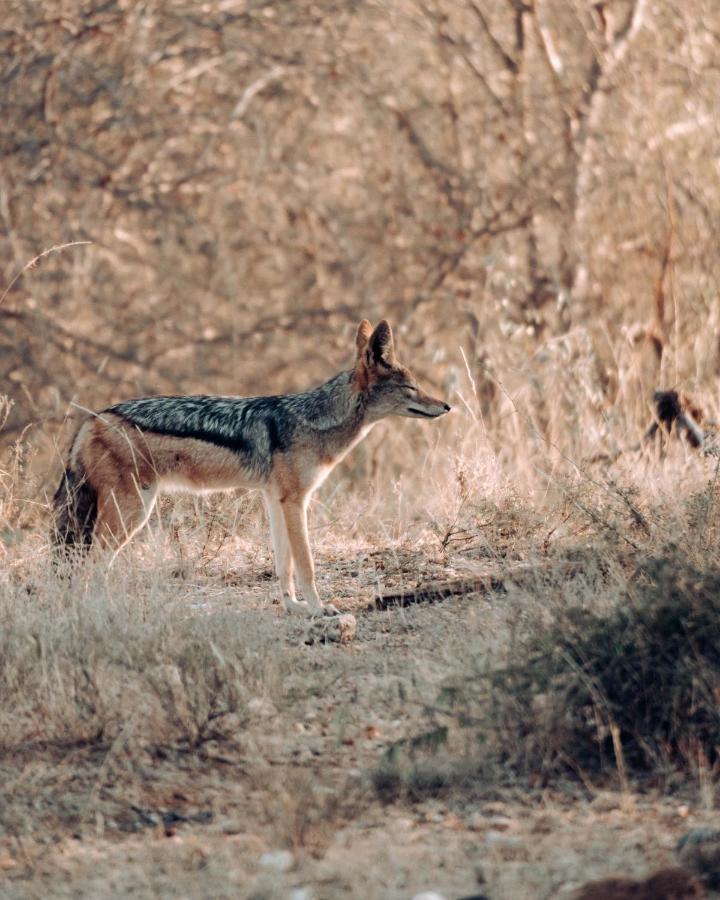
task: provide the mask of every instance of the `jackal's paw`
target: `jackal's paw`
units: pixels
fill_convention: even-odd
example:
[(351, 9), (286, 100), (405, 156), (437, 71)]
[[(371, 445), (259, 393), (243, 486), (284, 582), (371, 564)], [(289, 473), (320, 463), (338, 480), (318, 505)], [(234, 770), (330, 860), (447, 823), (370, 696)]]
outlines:
[(294, 598), (288, 597), (287, 596), (283, 598), (283, 603), (286, 613), (290, 614), (301, 615), (307, 617), (312, 615), (313, 611), (306, 601), (299, 601)]
[(333, 605), (328, 603), (323, 605), (322, 609), (317, 612), (320, 614), (326, 616), (340, 616), (341, 612)]

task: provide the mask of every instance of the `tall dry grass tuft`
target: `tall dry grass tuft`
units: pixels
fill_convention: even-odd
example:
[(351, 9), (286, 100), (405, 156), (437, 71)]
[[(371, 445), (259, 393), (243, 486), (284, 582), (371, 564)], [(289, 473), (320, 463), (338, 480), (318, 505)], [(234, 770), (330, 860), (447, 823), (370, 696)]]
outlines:
[(30, 580), (4, 584), (0, 609), (2, 693), (0, 709), (3, 751), (35, 745), (120, 742), (127, 746), (149, 746), (180, 742), (196, 746), (222, 727), (227, 717), (242, 725), (246, 700), (256, 695), (276, 692), (281, 682), (283, 657), (269, 648), (277, 639), (271, 624), (248, 615), (220, 612), (204, 614), (201, 601), (194, 605), (183, 582), (168, 580), (149, 566), (120, 566), (108, 575), (98, 564), (65, 580), (41, 563)]
[(83, 240), (67, 242), (47, 248), (27, 261), (24, 266), (15, 273), (0, 296), (0, 305), (21, 277), (29, 270), (37, 267), (42, 260), (48, 256), (65, 250), (69, 248), (78, 246), (91, 245), (93, 241)]

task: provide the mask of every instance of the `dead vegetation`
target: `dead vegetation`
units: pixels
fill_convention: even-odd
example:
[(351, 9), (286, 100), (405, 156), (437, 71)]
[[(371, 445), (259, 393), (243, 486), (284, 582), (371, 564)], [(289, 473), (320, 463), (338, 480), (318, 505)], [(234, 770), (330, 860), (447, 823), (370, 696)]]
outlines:
[[(612, 605), (583, 603), (555, 604), (541, 612), (527, 613), (502, 661), (489, 667), (486, 653), (464, 661), (460, 672), (441, 687), (434, 711), (453, 718), (457, 727), (470, 729), (482, 750), (482, 765), (495, 779), (504, 768), (535, 783), (547, 783), (568, 774), (585, 784), (602, 783), (609, 772), (625, 790), (631, 783), (664, 786), (717, 771), (720, 728), (716, 699), (720, 688), (720, 668), (715, 631), (719, 617), (717, 571), (697, 570), (675, 546), (662, 557), (648, 560), (619, 584), (610, 584), (600, 571), (586, 573), (584, 589), (615, 595)], [(441, 744), (448, 738), (447, 726), (426, 733)], [(554, 582), (568, 589), (560, 567), (545, 590)], [(462, 781), (470, 761), (459, 760)], [(412, 747), (416, 751), (425, 745), (419, 740)]]
[[(69, 866), (73, 896), (97, 896), (99, 888), (83, 860), (93, 846), (110, 867), (132, 849), (134, 836), (148, 835), (115, 893), (136, 891), (149, 870), (161, 894), (181, 876), (199, 896), (203, 877), (273, 897), (308, 883), (321, 896), (373, 893), (373, 874), (343, 861), (343, 841), (375, 861), (379, 837), (396, 817), (421, 846), (445, 853), (452, 872), (439, 885), (458, 896), (477, 888), (478, 865), (490, 897), (507, 897), (529, 884), (539, 896), (620, 870), (637, 876), (673, 863), (672, 847), (688, 825), (710, 823), (716, 802), (718, 665), (714, 637), (717, 616), (716, 495), (714, 462), (676, 443), (661, 460), (649, 453), (623, 469), (576, 469), (559, 459), (540, 503), (535, 498), (540, 479), (496, 481), (483, 496), (472, 489), (484, 462), (472, 473), (467, 455), (454, 467), (430, 465), (422, 481), (412, 471), (394, 509), (371, 493), (359, 515), (349, 471), (324, 488), (313, 514), (320, 590), (357, 619), (357, 635), (350, 645), (307, 644), (303, 622), (286, 619), (275, 604), (270, 545), (261, 508), (249, 497), (175, 500), (165, 505), (141, 541), (125, 550), (112, 569), (91, 563), (68, 580), (51, 570), (44, 508), (26, 505), (34, 483), (6, 469), (5, 574), (0, 595), (3, 865), (17, 897), (29, 886), (62, 897), (57, 865)], [(644, 829), (642, 843), (578, 865), (587, 836), (577, 823), (550, 850), (550, 836), (582, 810), (601, 834), (608, 823), (596, 810), (608, 795), (625, 808), (625, 828)], [(387, 895), (399, 898), (427, 886), (428, 872), (401, 842), (381, 866)], [(281, 849), (294, 854), (288, 872), (267, 871), (259, 862), (264, 853)], [(470, 425), (457, 417), (442, 440), (459, 447)], [(166, 856), (160, 845), (179, 837), (196, 856)], [(481, 845), (484, 862), (464, 854), (463, 835)], [(399, 451), (406, 434), (386, 432), (383, 449)], [(207, 841), (228, 845), (210, 866)], [(369, 599), (402, 598), (380, 610)], [(672, 486), (680, 481), (688, 495), (679, 499)], [(542, 812), (558, 825), (546, 831)]]
[[(718, 11), (713, 0), (602, 3), (354, 2), (100, 2), (27, 4), (10, 0), (1, 33), (7, 123), (0, 180), (0, 423), (0, 893), (5, 897), (201, 896), (270, 898), (409, 897), (422, 890), (500, 898), (570, 896), (589, 880), (616, 878), (633, 891), (681, 861), (712, 891), (720, 882), (715, 838), (675, 849), (684, 834), (711, 832), (717, 816), (720, 547), (716, 438), (720, 365), (717, 220)], [(354, 329), (362, 316), (392, 320), (404, 359), (455, 408), (434, 431), (406, 421), (378, 427), (335, 473), (312, 506), (320, 594), (357, 619), (355, 638), (345, 646), (309, 639), (306, 627), (279, 613), (265, 513), (254, 495), (164, 499), (145, 534), (110, 567), (96, 560), (73, 574), (51, 568), (48, 549), (49, 505), (78, 404), (83, 409), (148, 393), (269, 393), (307, 387), (350, 363)]]

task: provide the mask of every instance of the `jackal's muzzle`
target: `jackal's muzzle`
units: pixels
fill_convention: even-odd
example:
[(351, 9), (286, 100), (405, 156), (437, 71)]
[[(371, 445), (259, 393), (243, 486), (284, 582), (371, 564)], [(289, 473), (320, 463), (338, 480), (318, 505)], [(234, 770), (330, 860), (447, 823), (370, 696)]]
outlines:
[(450, 411), (451, 407), (445, 402), (418, 392), (418, 396), (409, 401), (405, 415), (414, 417), (435, 418), (439, 417)]

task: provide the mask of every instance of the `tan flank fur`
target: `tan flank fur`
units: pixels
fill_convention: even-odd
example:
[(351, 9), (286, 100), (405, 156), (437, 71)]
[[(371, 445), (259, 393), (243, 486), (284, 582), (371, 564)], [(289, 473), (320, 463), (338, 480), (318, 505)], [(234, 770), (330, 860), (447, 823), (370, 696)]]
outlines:
[[(216, 491), (242, 487), (263, 489), (268, 510), (278, 576), (286, 611), (310, 614), (335, 614), (335, 608), (321, 602), (317, 591), (307, 526), (307, 508), (311, 495), (333, 468), (380, 419), (393, 415), (435, 419), (451, 409), (447, 404), (422, 392), (411, 372), (397, 361), (391, 327), (383, 319), (375, 329), (364, 319), (357, 329), (355, 366), (316, 388), (302, 393), (260, 398), (220, 397), (152, 397), (128, 401), (98, 412), (84, 421), (73, 440), (65, 473), (55, 498), (56, 516), (54, 535), (58, 547), (86, 549), (93, 543), (116, 552), (147, 522), (160, 490)], [(303, 600), (295, 598), (294, 571)]]

